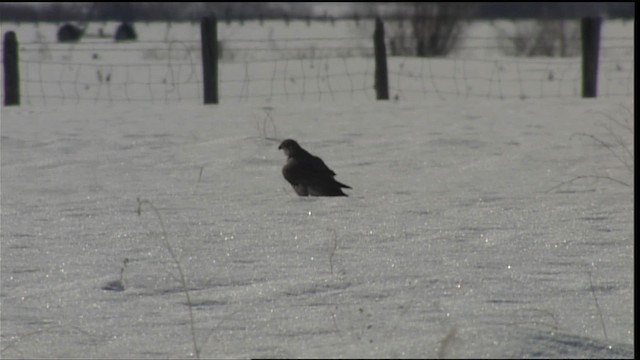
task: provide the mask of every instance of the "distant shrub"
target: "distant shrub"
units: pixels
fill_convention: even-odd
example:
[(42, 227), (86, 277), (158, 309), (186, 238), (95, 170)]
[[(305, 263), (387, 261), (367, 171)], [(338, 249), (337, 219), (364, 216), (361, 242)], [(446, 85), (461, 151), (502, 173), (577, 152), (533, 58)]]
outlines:
[[(421, 57), (445, 56), (455, 47), (463, 31), (464, 21), (472, 11), (473, 5), (466, 3), (429, 2), (419, 3), (402, 3), (397, 11), (397, 16), (400, 20), (394, 23), (390, 30), (390, 49), (392, 55), (413, 55)], [(408, 20), (409, 26), (405, 26), (404, 19)]]
[(128, 23), (123, 23), (119, 25), (117, 29), (114, 37), (116, 42), (117, 41), (133, 41), (137, 40), (137, 35), (135, 30), (132, 24)]
[(499, 45), (505, 55), (529, 57), (539, 56), (552, 57), (569, 57), (578, 55), (580, 50), (579, 25), (577, 21), (552, 19), (550, 20), (539, 20), (530, 22), (522, 21), (514, 24), (516, 28), (510, 31), (503, 28), (497, 28)]
[(66, 23), (58, 29), (57, 36), (59, 42), (75, 42), (79, 41), (83, 34), (85, 30), (78, 26), (70, 23)]

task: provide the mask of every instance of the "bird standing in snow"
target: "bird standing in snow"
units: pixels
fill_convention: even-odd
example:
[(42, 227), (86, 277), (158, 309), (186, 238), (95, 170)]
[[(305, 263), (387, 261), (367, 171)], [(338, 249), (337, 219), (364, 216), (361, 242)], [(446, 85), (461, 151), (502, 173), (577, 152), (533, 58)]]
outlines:
[(284, 151), (287, 157), (287, 161), (282, 170), (283, 176), (292, 186), (299, 196), (349, 196), (342, 191), (342, 188), (352, 188), (349, 186), (341, 183), (335, 180), (335, 172), (328, 168), (322, 159), (311, 154), (301, 147), (295, 140), (287, 139), (282, 142), (278, 148)]

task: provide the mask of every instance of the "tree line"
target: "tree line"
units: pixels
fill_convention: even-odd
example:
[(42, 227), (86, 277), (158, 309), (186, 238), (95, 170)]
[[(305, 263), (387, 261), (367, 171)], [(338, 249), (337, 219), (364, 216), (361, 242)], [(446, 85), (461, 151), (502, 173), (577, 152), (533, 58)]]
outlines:
[[(324, 13), (318, 14), (310, 3), (228, 2), (164, 2), (160, 3), (134, 2), (56, 2), (35, 4), (26, 2), (14, 3), (0, 3), (0, 21), (30, 22), (39, 21), (53, 22), (74, 21), (117, 21), (122, 22), (145, 21), (199, 21), (203, 15), (216, 14), (220, 20), (237, 20), (303, 18), (326, 19), (328, 15)], [(469, 14), (473, 19), (520, 18), (577, 18), (595, 16), (614, 18), (635, 18), (635, 2), (565, 2), (555, 3), (517, 2), (513, 3), (495, 2), (483, 2), (473, 4), (473, 14)], [(376, 16), (389, 17), (404, 16), (413, 7), (412, 3), (376, 2), (370, 3), (347, 3), (334, 18), (371, 18)]]

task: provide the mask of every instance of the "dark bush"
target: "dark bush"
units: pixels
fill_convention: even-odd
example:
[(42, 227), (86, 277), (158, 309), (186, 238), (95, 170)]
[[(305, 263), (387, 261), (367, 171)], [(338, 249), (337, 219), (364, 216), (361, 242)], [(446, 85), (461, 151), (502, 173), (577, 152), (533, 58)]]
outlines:
[(57, 37), (59, 42), (75, 42), (79, 41), (83, 34), (84, 30), (77, 26), (69, 23), (66, 23), (59, 28), (57, 33)]
[(397, 3), (396, 8), (396, 22), (390, 22), (390, 29), (389, 33), (390, 49), (392, 55), (428, 57), (447, 55), (456, 45), (462, 33), (465, 23), (475, 9), (475, 5), (467, 3), (429, 2)]
[(116, 31), (115, 36), (115, 41), (133, 41), (137, 40), (137, 35), (135, 30), (132, 24), (127, 23), (123, 23), (121, 24), (120, 24)]

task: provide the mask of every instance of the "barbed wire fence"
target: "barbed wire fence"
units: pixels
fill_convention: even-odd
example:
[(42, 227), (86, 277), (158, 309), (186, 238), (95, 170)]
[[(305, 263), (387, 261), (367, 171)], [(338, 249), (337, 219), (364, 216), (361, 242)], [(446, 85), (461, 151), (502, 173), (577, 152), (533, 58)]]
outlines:
[(269, 100), (278, 98), (303, 100), (308, 99), (321, 100), (347, 96), (351, 99), (357, 97), (374, 98), (373, 87), (373, 48), (355, 44), (367, 39), (359, 38), (301, 38), (274, 40), (265, 45), (252, 46), (256, 40), (235, 40), (232, 47), (224, 45), (223, 56), (220, 63), (221, 85), (223, 96), (238, 99), (263, 98)]
[(20, 53), (22, 96), (28, 104), (99, 102), (174, 102), (190, 101), (199, 102), (202, 96), (201, 66), (199, 56), (199, 45), (194, 42), (171, 42), (106, 43), (98, 42), (71, 44), (49, 43), (33, 43), (21, 44)]
[[(513, 98), (543, 98), (580, 97), (582, 93), (582, 79), (581, 58), (527, 58), (519, 57), (478, 59), (458, 57), (444, 59), (422, 58), (404, 58), (392, 61), (389, 72), (391, 92), (400, 98), (412, 95), (425, 97), (436, 96), (440, 98), (451, 97), (478, 97), (504, 99)], [(598, 96), (631, 96), (634, 92), (633, 83), (635, 64), (632, 57), (625, 58), (600, 56), (599, 65), (599, 77)]]
[[(72, 43), (53, 43), (41, 40), (19, 43), (21, 96), (24, 104), (59, 104), (141, 102), (181, 102), (202, 103), (203, 89), (200, 41), (144, 41), (117, 43), (106, 40)], [(371, 36), (317, 38), (219, 39), (219, 101), (281, 100), (371, 100), (376, 98), (374, 48)], [(471, 97), (503, 99), (516, 98), (581, 97), (581, 56), (559, 58), (543, 57), (532, 58), (503, 55), (493, 38), (467, 36), (450, 56), (423, 58), (408, 56), (388, 56), (389, 89), (392, 99)], [(631, 96), (634, 92), (634, 37), (603, 37), (600, 53), (598, 96)]]

